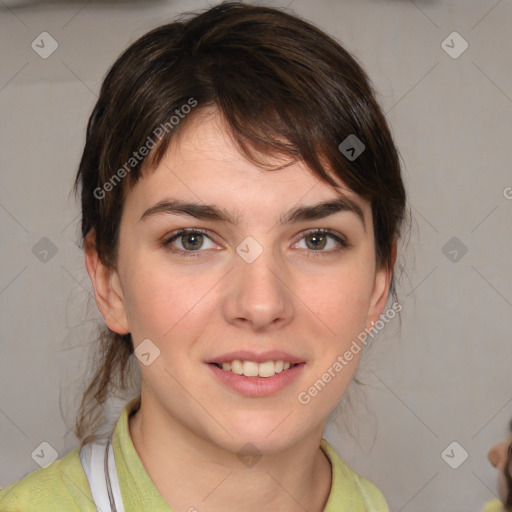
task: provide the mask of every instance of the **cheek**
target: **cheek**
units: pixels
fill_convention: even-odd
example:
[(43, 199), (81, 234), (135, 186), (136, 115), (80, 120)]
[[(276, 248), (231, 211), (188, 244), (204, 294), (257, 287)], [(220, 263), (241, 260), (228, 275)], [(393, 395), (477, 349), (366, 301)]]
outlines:
[(315, 315), (326, 334), (331, 333), (344, 339), (348, 336), (356, 334), (366, 327), (367, 312), (369, 307), (373, 283), (369, 275), (365, 273), (347, 270), (326, 276), (316, 282), (311, 282), (308, 287), (303, 289), (302, 293), (303, 301)]
[[(214, 311), (221, 311), (225, 296), (219, 294), (219, 281), (224, 273), (217, 270), (193, 272), (185, 265), (181, 272), (175, 268), (171, 270), (165, 258), (134, 252), (125, 260), (124, 285), (125, 305), (135, 345), (146, 338), (159, 340), (163, 343), (170, 339), (184, 339), (198, 337), (205, 328), (209, 317)], [(369, 259), (363, 254), (355, 254), (342, 265), (308, 276), (303, 272), (291, 283), (282, 290), (286, 300), (293, 302), (297, 322), (307, 331), (316, 331), (330, 341), (333, 335), (339, 340), (333, 346), (338, 348), (361, 332), (365, 326), (373, 283), (372, 270)]]
[(185, 276), (175, 272), (171, 273), (168, 268), (163, 268), (162, 264), (155, 262), (155, 264), (140, 265), (129, 274), (126, 285), (125, 304), (135, 344), (146, 338), (154, 339), (163, 342), (176, 336), (178, 332), (186, 327), (186, 331), (191, 335), (195, 325), (199, 327), (201, 323), (193, 320), (204, 310), (208, 291), (213, 285), (206, 278), (195, 279), (189, 275)]

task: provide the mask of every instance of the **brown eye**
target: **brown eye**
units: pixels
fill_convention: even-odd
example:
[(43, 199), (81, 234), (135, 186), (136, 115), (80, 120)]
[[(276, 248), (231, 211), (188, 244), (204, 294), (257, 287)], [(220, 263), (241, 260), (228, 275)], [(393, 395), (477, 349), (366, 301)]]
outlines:
[(341, 235), (326, 229), (315, 229), (305, 233), (299, 241), (305, 240), (305, 248), (313, 252), (329, 254), (340, 250), (347, 249), (350, 245)]
[(203, 236), (201, 233), (191, 232), (193, 233), (188, 233), (184, 235), (180, 235), (183, 241), (182, 244), (185, 247), (183, 248), (192, 250), (197, 249), (201, 247), (203, 242)]
[(325, 234), (316, 232), (305, 236), (307, 241), (308, 237), (311, 242), (311, 245), (307, 243), (308, 247), (312, 249), (313, 250), (320, 249), (324, 249), (327, 243), (327, 238), (328, 238)]
[[(162, 243), (163, 247), (171, 252), (180, 254), (186, 256), (199, 256), (206, 249), (216, 249), (218, 248), (211, 238), (206, 232), (198, 229), (181, 229), (173, 234), (170, 238)], [(209, 248), (207, 244), (208, 240), (211, 243)]]

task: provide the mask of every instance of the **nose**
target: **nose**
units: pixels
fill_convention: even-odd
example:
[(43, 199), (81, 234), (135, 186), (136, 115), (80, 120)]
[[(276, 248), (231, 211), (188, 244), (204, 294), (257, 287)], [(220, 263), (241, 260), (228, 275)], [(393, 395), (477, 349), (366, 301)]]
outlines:
[(284, 268), (274, 256), (271, 249), (266, 248), (254, 261), (240, 257), (235, 258), (234, 267), (228, 276), (229, 282), (224, 303), (224, 314), (228, 322), (256, 331), (260, 331), (271, 328), (282, 327), (291, 321), (294, 315), (293, 295), (291, 279)]

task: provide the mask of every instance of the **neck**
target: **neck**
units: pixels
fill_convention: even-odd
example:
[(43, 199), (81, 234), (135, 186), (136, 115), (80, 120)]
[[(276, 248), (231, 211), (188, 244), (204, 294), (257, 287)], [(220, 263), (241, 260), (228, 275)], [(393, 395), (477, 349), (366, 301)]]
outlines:
[(147, 421), (147, 414), (143, 403), (138, 411), (129, 417), (129, 429), (133, 444), (149, 476), (167, 504), (174, 510), (194, 510), (193, 506), (209, 512), (218, 512), (226, 510), (226, 504), (233, 510), (241, 509), (247, 512), (259, 512), (263, 509), (279, 510), (283, 512), (323, 512), (331, 487), (331, 464), (319, 446), (323, 430), (314, 433), (284, 452), (265, 455), (253, 466), (246, 468), (242, 467), (236, 454), (224, 450), (193, 434), (182, 425), (167, 416), (156, 421)]

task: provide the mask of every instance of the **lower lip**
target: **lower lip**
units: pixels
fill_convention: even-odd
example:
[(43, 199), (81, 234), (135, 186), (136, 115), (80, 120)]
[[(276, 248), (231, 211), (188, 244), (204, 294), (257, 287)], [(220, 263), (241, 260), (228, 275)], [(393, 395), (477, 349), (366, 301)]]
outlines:
[(302, 372), (306, 363), (300, 363), (271, 377), (248, 377), (243, 375), (239, 375), (230, 371), (225, 371), (213, 364), (207, 364), (213, 373), (226, 385), (244, 395), (254, 397), (260, 397), (269, 396), (277, 393), (294, 382)]

